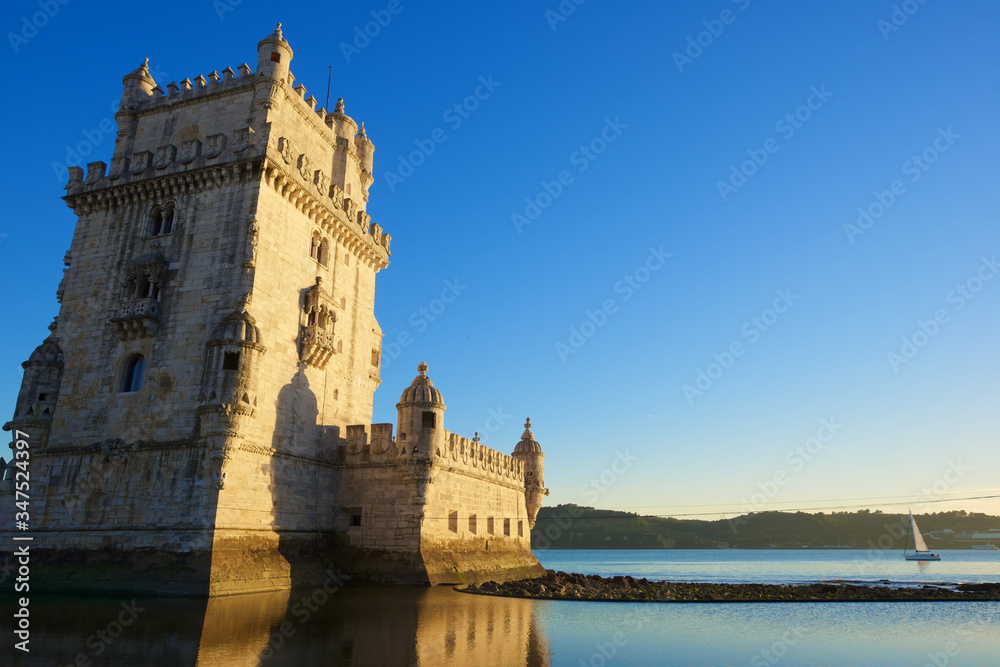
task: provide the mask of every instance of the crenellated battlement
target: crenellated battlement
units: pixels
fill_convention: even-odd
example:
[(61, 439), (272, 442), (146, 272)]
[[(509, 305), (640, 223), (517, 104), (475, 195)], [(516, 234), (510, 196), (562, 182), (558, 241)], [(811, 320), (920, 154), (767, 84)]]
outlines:
[[(523, 486), (525, 475), (524, 462), (479, 443), (478, 436), (472, 439), (444, 430), (444, 447), (437, 447), (430, 462), (432, 466), (440, 466), (492, 481)], [(396, 463), (419, 457), (420, 453), (408, 450), (405, 441), (397, 443), (393, 435), (393, 424), (349, 425), (346, 429), (346, 440), (343, 447), (344, 463), (351, 465), (367, 463)]]
[[(149, 91), (146, 98), (132, 96), (129, 100), (130, 104), (122, 103), (125, 110), (137, 114), (151, 113), (163, 107), (193, 102), (209, 96), (226, 94), (253, 85), (252, 69), (245, 62), (238, 67), (239, 75), (230, 67), (226, 67), (221, 74), (215, 69), (206, 77), (200, 74), (193, 79), (186, 78), (178, 84), (172, 81), (166, 85), (166, 89), (155, 83)], [(125, 87), (129, 86), (126, 78)]]
[(507, 483), (524, 484), (524, 462), (479, 443), (478, 435), (472, 439), (445, 430), (446, 450), (437, 449), (433, 460), (435, 465), (448, 466), (469, 474)]
[(258, 44), (259, 59), (256, 73), (245, 61), (234, 71), (231, 67), (160, 86), (152, 77), (147, 61), (124, 77), (122, 100), (116, 119), (119, 127), (110, 164), (100, 160), (69, 169), (66, 203), (79, 213), (110, 206), (218, 187), (256, 177), (378, 272), (389, 264), (391, 238), (366, 212), (369, 188), (373, 181), (373, 146), (364, 129), (345, 113), (341, 98), (332, 113), (321, 107), (287, 67), (292, 54), (279, 29)]
[[(165, 89), (154, 82), (150, 90), (138, 93), (130, 91), (129, 76), (125, 80), (125, 93), (119, 113), (142, 116), (200, 103), (218, 97), (253, 91), (255, 85), (266, 79), (272, 84), (257, 103), (276, 109), (284, 102), (291, 102), (295, 111), (310, 121), (313, 128), (325, 138), (329, 145), (352, 154), (371, 173), (371, 164), (365, 165), (365, 151), (354, 144), (357, 137), (367, 140), (365, 133), (352, 118), (344, 114), (343, 98), (338, 98), (337, 108), (331, 113), (324, 107), (316, 108), (317, 100), (313, 95), (306, 96), (307, 90), (303, 84), (295, 84), (296, 76), (290, 71), (279, 81), (266, 73), (254, 72), (244, 63), (238, 67), (238, 75), (229, 66), (220, 73), (215, 69), (206, 77), (200, 74), (193, 79), (185, 78), (178, 84), (172, 80)], [(148, 72), (148, 65), (144, 64), (137, 72), (144, 72), (152, 79)]]

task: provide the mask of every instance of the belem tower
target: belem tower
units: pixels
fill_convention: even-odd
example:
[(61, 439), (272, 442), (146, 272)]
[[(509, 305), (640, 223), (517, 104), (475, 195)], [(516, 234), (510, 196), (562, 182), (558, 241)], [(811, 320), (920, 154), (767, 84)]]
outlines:
[[(288, 68), (294, 55), (279, 26), (259, 43), (256, 71), (245, 64), (161, 87), (144, 63), (125, 77), (111, 162), (70, 168), (65, 200), (78, 219), (57, 295), (60, 307), (49, 336), (27, 359), (15, 413), (4, 428), (29, 444), (32, 588), (137, 591), (214, 596), (319, 583), (331, 567), (362, 581), (439, 584), (531, 577), (545, 572), (530, 550), (530, 532), (544, 497), (543, 454), (528, 425), (510, 456), (444, 429), (445, 402), (422, 362), (397, 403), (397, 425), (372, 423), (374, 392), (380, 383), (381, 330), (374, 314), (375, 275), (390, 264), (390, 236), (365, 212), (373, 179), (373, 143), (338, 101), (332, 112), (320, 107)], [(16, 465), (10, 461), (0, 484), (4, 530), (13, 531)]]

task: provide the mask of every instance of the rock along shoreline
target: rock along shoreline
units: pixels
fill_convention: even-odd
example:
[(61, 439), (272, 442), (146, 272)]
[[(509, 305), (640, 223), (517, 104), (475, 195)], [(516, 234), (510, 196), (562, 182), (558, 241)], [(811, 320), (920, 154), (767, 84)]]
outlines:
[(491, 581), (479, 585), (457, 586), (456, 590), (472, 594), (539, 599), (622, 602), (696, 603), (741, 602), (830, 602), (905, 601), (1000, 601), (1000, 583), (928, 585), (896, 588), (878, 584), (866, 585), (823, 583), (796, 585), (757, 584), (688, 583), (636, 579), (630, 576), (605, 577), (548, 570), (545, 577), (502, 583)]

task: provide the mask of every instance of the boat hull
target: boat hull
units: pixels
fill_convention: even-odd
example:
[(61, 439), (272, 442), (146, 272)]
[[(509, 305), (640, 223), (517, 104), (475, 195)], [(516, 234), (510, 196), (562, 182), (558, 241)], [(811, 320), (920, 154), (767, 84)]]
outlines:
[(931, 553), (915, 553), (913, 554), (905, 554), (904, 557), (906, 560), (913, 561), (939, 561), (942, 559), (938, 555)]

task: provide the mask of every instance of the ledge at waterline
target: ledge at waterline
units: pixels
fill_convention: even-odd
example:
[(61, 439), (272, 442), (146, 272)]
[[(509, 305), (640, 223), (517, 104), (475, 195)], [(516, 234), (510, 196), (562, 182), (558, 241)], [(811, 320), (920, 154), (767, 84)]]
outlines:
[(876, 601), (1000, 601), (1000, 583), (948, 585), (925, 585), (918, 587), (894, 587), (886, 585), (816, 584), (796, 585), (687, 583), (652, 581), (624, 576), (606, 578), (595, 575), (571, 574), (549, 570), (545, 577), (500, 584), (492, 581), (483, 584), (455, 587), (460, 591), (474, 594), (541, 599), (593, 601), (640, 602), (849, 602)]

